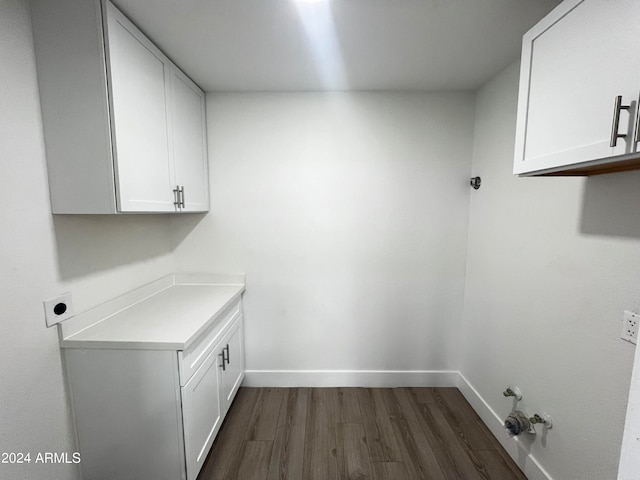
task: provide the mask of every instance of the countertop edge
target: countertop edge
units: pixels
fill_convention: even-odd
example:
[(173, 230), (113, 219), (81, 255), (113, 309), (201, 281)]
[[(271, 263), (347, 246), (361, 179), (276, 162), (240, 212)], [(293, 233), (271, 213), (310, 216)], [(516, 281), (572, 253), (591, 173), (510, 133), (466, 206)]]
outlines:
[[(239, 291), (232, 295), (210, 318), (192, 335), (187, 339), (179, 350), (185, 350), (216, 321), (225, 314), (228, 309), (241, 297), (245, 290), (244, 284), (243, 286), (237, 285), (241, 287)], [(224, 328), (224, 325), (220, 325), (220, 329)]]

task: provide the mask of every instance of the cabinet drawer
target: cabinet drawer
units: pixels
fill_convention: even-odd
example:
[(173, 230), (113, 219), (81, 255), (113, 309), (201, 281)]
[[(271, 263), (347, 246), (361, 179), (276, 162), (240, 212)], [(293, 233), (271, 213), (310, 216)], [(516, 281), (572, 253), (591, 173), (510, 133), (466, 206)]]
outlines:
[(229, 328), (241, 315), (241, 303), (239, 299), (230, 306), (206, 329), (186, 350), (178, 352), (179, 369), (180, 377), (180, 386), (186, 385), (189, 380), (204, 361)]

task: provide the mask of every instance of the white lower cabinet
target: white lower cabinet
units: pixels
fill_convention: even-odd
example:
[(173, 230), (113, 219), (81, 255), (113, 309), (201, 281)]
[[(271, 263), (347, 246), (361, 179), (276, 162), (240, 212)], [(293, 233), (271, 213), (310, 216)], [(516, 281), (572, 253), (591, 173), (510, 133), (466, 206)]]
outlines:
[(228, 410), (244, 377), (244, 362), (242, 334), (242, 316), (237, 312), (226, 334), (212, 350), (202, 364), (182, 389), (182, 399), (187, 475), (188, 480), (195, 479), (205, 460), (221, 424), (222, 419)]
[(229, 331), (225, 337), (221, 342), (225, 356), (225, 366), (222, 370), (221, 375), (221, 399), (224, 410), (227, 411), (244, 377), (244, 360), (242, 322), (237, 322)]
[(140, 348), (125, 349), (95, 348), (65, 348), (65, 357), (78, 438), (83, 478), (87, 480), (114, 479), (195, 480), (205, 460), (227, 412), (244, 377), (243, 331), (241, 306), (239, 301), (223, 313), (220, 320), (204, 332), (184, 351), (157, 350)]
[(189, 479), (194, 479), (202, 466), (220, 425), (221, 419), (221, 388), (218, 370), (217, 354), (213, 351), (189, 381), (182, 389), (182, 402), (187, 474)]

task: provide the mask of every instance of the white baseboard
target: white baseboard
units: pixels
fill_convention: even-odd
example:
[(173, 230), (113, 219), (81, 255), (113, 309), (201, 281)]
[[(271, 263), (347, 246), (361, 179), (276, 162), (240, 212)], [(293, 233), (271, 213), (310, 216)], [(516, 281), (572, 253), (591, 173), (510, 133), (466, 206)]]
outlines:
[(505, 449), (509, 455), (522, 470), (529, 480), (554, 480), (537, 460), (527, 451), (525, 445), (517, 438), (507, 438), (504, 428), (504, 422), (481, 396), (478, 392), (462, 374), (458, 372), (458, 381), (457, 386), (469, 403)]
[(390, 371), (332, 370), (246, 370), (243, 386), (252, 387), (367, 387), (372, 388), (395, 387), (418, 387), (422, 386), (439, 387), (457, 387), (459, 375), (458, 371)]

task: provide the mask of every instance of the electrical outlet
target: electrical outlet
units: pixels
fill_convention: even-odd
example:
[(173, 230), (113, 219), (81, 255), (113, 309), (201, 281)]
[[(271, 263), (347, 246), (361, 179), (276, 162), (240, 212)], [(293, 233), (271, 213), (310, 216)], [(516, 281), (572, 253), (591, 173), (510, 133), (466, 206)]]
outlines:
[(75, 315), (73, 306), (71, 293), (65, 293), (58, 297), (44, 301), (45, 318), (47, 327), (50, 327)]
[(623, 339), (634, 344), (637, 344), (638, 331), (639, 329), (638, 325), (640, 320), (640, 316), (638, 314), (628, 311), (624, 311), (623, 318), (623, 325), (621, 337)]

